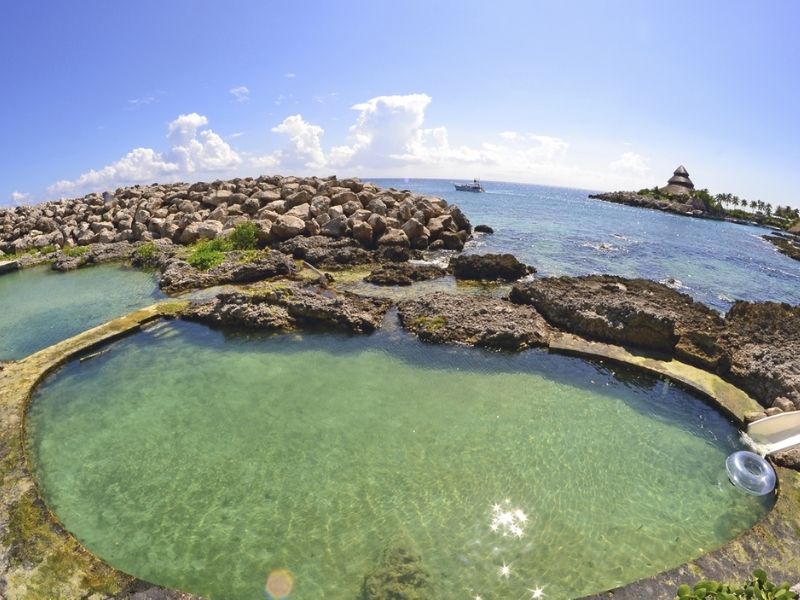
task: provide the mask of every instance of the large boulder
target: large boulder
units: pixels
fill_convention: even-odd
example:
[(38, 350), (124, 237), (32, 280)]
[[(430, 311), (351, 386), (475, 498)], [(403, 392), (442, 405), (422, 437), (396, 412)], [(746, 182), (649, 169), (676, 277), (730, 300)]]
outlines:
[(304, 221), (298, 217), (290, 215), (280, 215), (271, 226), (271, 233), (276, 236), (279, 240), (286, 240), (302, 234), (305, 231), (306, 225)]
[(335, 237), (341, 237), (345, 235), (347, 231), (347, 218), (343, 215), (339, 215), (326, 223), (321, 229), (321, 234), (326, 236)]
[(364, 246), (368, 248), (372, 247), (373, 243), (373, 227), (366, 221), (360, 221), (353, 224), (352, 234), (354, 239), (356, 240)]
[(378, 246), (390, 246), (409, 247), (410, 243), (407, 234), (401, 229), (388, 228), (378, 241)]
[(474, 280), (498, 280), (513, 281), (536, 271), (534, 268), (524, 264), (511, 254), (490, 254), (476, 255), (459, 255), (452, 258), (449, 265), (457, 279)]
[(424, 235), (427, 230), (422, 222), (412, 217), (404, 223), (401, 229), (406, 235), (412, 244), (418, 238)]
[(180, 238), (180, 242), (184, 244), (191, 244), (204, 239), (214, 239), (222, 233), (224, 227), (221, 222), (213, 220), (190, 223), (183, 231)]
[(460, 251), (464, 248), (465, 240), (464, 231), (458, 232), (449, 231), (445, 230), (440, 234), (439, 241), (441, 241), (444, 249)]
[(233, 194), (234, 193), (228, 190), (220, 189), (203, 196), (201, 201), (205, 204), (215, 207), (223, 203), (227, 204), (230, 200)]

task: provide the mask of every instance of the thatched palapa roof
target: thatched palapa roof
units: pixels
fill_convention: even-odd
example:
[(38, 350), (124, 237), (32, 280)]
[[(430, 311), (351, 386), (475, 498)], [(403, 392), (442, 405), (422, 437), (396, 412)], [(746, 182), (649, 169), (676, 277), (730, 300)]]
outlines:
[(683, 165), (680, 165), (674, 172), (672, 177), (668, 180), (668, 184), (660, 190), (661, 192), (673, 195), (690, 195), (695, 186), (689, 177), (689, 173)]

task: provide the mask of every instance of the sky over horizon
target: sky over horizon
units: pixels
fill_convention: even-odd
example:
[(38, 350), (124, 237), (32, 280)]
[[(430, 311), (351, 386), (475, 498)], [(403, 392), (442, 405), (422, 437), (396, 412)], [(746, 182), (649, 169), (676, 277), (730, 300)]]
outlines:
[(1, 72), (7, 88), (0, 101), (0, 207), (112, 189), (130, 184), (279, 174), (500, 180), (601, 190), (632, 189), (664, 185), (676, 166), (684, 163), (697, 187), (800, 208), (800, 135), (799, 4), (786, 0), (765, 4), (737, 1), (651, 3), (643, 1), (585, 2), (348, 2), (334, 3), (239, 1), (191, 1), (112, 3), (90, 0), (74, 3), (32, 1), (7, 3), (0, 29)]

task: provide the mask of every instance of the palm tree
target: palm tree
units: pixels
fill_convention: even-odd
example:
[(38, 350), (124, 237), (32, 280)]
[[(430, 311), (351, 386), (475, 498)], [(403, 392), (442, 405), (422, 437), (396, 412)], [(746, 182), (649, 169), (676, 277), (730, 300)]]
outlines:
[(738, 196), (734, 195), (732, 198), (732, 204), (734, 207), (738, 207), (740, 204), (740, 199)]
[(771, 203), (766, 203), (765, 207), (765, 211), (768, 217), (772, 215), (772, 207)]
[(754, 213), (758, 205), (758, 202), (754, 200), (752, 201), (750, 201), (750, 208)]

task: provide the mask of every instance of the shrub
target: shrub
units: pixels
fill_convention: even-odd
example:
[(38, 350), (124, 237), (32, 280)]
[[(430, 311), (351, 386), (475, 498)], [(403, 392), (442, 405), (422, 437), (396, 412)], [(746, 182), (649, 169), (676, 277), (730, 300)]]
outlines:
[(187, 260), (188, 263), (199, 270), (207, 270), (219, 265), (225, 260), (225, 252), (232, 250), (232, 245), (229, 240), (222, 238), (217, 238), (213, 240), (203, 241), (195, 245)]
[(155, 254), (156, 250), (155, 244), (152, 242), (148, 242), (138, 247), (136, 251), (136, 255), (143, 260), (149, 260), (153, 258)]
[(138, 247), (134, 253), (133, 262), (135, 265), (146, 266), (156, 266), (158, 254), (155, 244), (152, 242), (148, 242)]
[(246, 221), (235, 226), (234, 231), (230, 234), (229, 239), (233, 249), (240, 250), (250, 250), (256, 247), (258, 232), (257, 226), (252, 221)]
[(700, 581), (692, 588), (685, 584), (678, 588), (675, 600), (795, 600), (799, 595), (791, 591), (789, 582), (777, 585), (768, 581), (766, 573), (760, 569), (753, 572), (752, 579), (742, 585), (732, 584), (723, 584), (719, 582), (708, 580)]

